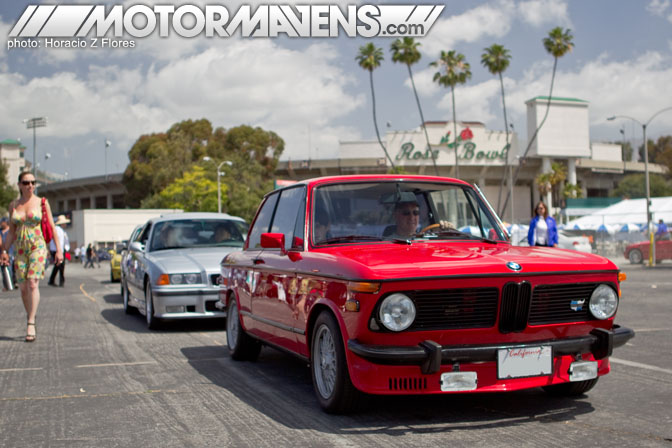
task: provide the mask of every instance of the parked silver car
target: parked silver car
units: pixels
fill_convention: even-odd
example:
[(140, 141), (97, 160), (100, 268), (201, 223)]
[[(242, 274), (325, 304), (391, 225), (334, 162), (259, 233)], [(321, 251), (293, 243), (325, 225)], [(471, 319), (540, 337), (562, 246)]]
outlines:
[(247, 234), (248, 226), (243, 219), (225, 214), (211, 213), (180, 213), (161, 216), (150, 220), (138, 231), (134, 232), (122, 264), (122, 293), (125, 312), (130, 314), (137, 309), (146, 317), (148, 328), (155, 329), (164, 320), (225, 317), (226, 313), (217, 309), (214, 304), (218, 301), (220, 261), (229, 253), (242, 248)]

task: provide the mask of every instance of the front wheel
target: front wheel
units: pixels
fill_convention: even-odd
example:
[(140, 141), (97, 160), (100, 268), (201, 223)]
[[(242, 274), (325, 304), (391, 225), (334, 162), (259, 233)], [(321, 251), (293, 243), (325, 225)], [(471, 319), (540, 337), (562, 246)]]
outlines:
[(638, 264), (642, 263), (643, 259), (642, 253), (639, 249), (635, 249), (631, 251), (630, 252), (628, 256), (628, 257), (631, 264)]
[(153, 296), (150, 283), (147, 281), (145, 292), (145, 304), (146, 320), (148, 329), (153, 330), (157, 330), (159, 327), (159, 321), (154, 315)]
[(311, 356), (311, 369), (314, 388), (320, 405), (327, 413), (346, 413), (356, 408), (361, 394), (354, 386), (351, 381), (348, 370), (344, 347), (339, 327), (335, 319), (331, 313), (325, 311), (318, 316), (312, 333)]
[(246, 360), (255, 361), (258, 357), (261, 350), (261, 343), (248, 335), (242, 327), (238, 310), (236, 299), (232, 296), (229, 300), (226, 322), (226, 328), (227, 344), (231, 358), (239, 361)]
[(122, 281), (121, 284), (121, 292), (123, 300), (123, 307), (126, 314), (134, 314), (137, 310), (133, 307), (129, 305), (130, 296), (129, 293), (127, 286)]
[(549, 395), (569, 397), (582, 395), (592, 389), (597, 384), (598, 378), (594, 378), (594, 379), (582, 381), (565, 383), (561, 384), (546, 386), (543, 387), (544, 391), (548, 393)]

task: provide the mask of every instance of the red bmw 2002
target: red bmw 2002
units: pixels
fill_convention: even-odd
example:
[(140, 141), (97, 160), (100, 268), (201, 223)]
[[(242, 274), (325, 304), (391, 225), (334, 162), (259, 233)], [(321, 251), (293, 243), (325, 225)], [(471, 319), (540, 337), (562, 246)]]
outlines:
[(614, 348), (625, 344), (635, 333), (614, 323), (623, 275), (610, 260), (596, 255), (554, 248), (511, 246), (503, 226), (477, 188), (459, 180), (437, 177), (401, 175), (362, 175), (311, 179), (267, 194), (256, 215), (243, 250), (229, 254), (223, 261), (219, 307), (227, 309), (227, 342), (232, 359), (255, 361), (263, 344), (289, 352), (310, 362), (316, 396), (326, 412), (345, 412), (355, 409), (363, 394), (436, 394), (508, 391), (540, 387), (554, 394), (579, 395), (591, 389), (610, 369), (609, 358)]

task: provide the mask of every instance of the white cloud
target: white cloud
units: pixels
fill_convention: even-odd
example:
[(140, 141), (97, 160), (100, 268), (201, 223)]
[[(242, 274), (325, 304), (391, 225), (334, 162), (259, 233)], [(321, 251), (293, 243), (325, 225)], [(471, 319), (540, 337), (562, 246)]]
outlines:
[(507, 34), (510, 30), (514, 14), (515, 6), (511, 0), (501, 0), (493, 4), (487, 4), (470, 9), (463, 14), (450, 16), (446, 19), (439, 19), (426, 38), (421, 40), (424, 52), (428, 54), (438, 54), (441, 50), (452, 49), (458, 42), (474, 42), (486, 36), (501, 37)]
[(336, 65), (337, 51), (330, 44), (320, 43), (301, 51), (282, 48), (270, 40), (235, 40), (226, 45), (166, 64), (154, 65), (144, 72), (140, 69), (125, 69), (119, 66), (90, 65), (85, 79), (65, 70), (47, 77), (29, 79), (19, 74), (0, 74), (0, 88), (6, 94), (0, 107), (0, 134), (13, 135), (21, 118), (36, 116), (49, 116), (49, 125), (39, 134), (61, 138), (86, 135), (95, 131), (121, 142), (132, 142), (143, 133), (164, 131), (173, 123), (189, 118), (207, 118), (216, 126), (233, 127), (244, 123), (275, 131), (286, 140), (286, 157), (306, 158), (306, 128), (311, 127), (311, 146), (326, 154), (335, 152), (339, 138), (356, 136), (356, 130), (331, 126), (334, 120), (347, 114), (363, 104), (365, 98), (349, 92), (353, 79)]
[(567, 3), (563, 1), (547, 0), (530, 0), (518, 4), (516, 8), (523, 21), (537, 27), (550, 24), (557, 26), (562, 25), (568, 26), (571, 23), (568, 15), (568, 7)]
[(670, 0), (653, 0), (646, 6), (646, 10), (655, 15), (659, 16), (663, 16), (670, 5)]

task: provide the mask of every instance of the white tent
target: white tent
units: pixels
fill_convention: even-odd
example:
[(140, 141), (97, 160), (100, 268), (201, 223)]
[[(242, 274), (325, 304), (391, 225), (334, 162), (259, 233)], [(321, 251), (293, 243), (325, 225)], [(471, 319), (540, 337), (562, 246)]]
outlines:
[[(576, 228), (597, 230), (600, 226), (604, 225), (608, 228), (612, 228), (616, 226), (622, 227), (628, 224), (646, 225), (646, 198), (640, 199), (627, 199), (593, 213), (568, 222), (564, 227), (568, 229)], [(672, 224), (672, 197), (659, 197), (651, 199), (651, 205), (650, 209), (653, 214), (653, 222), (657, 225), (659, 218), (669, 225)]]

